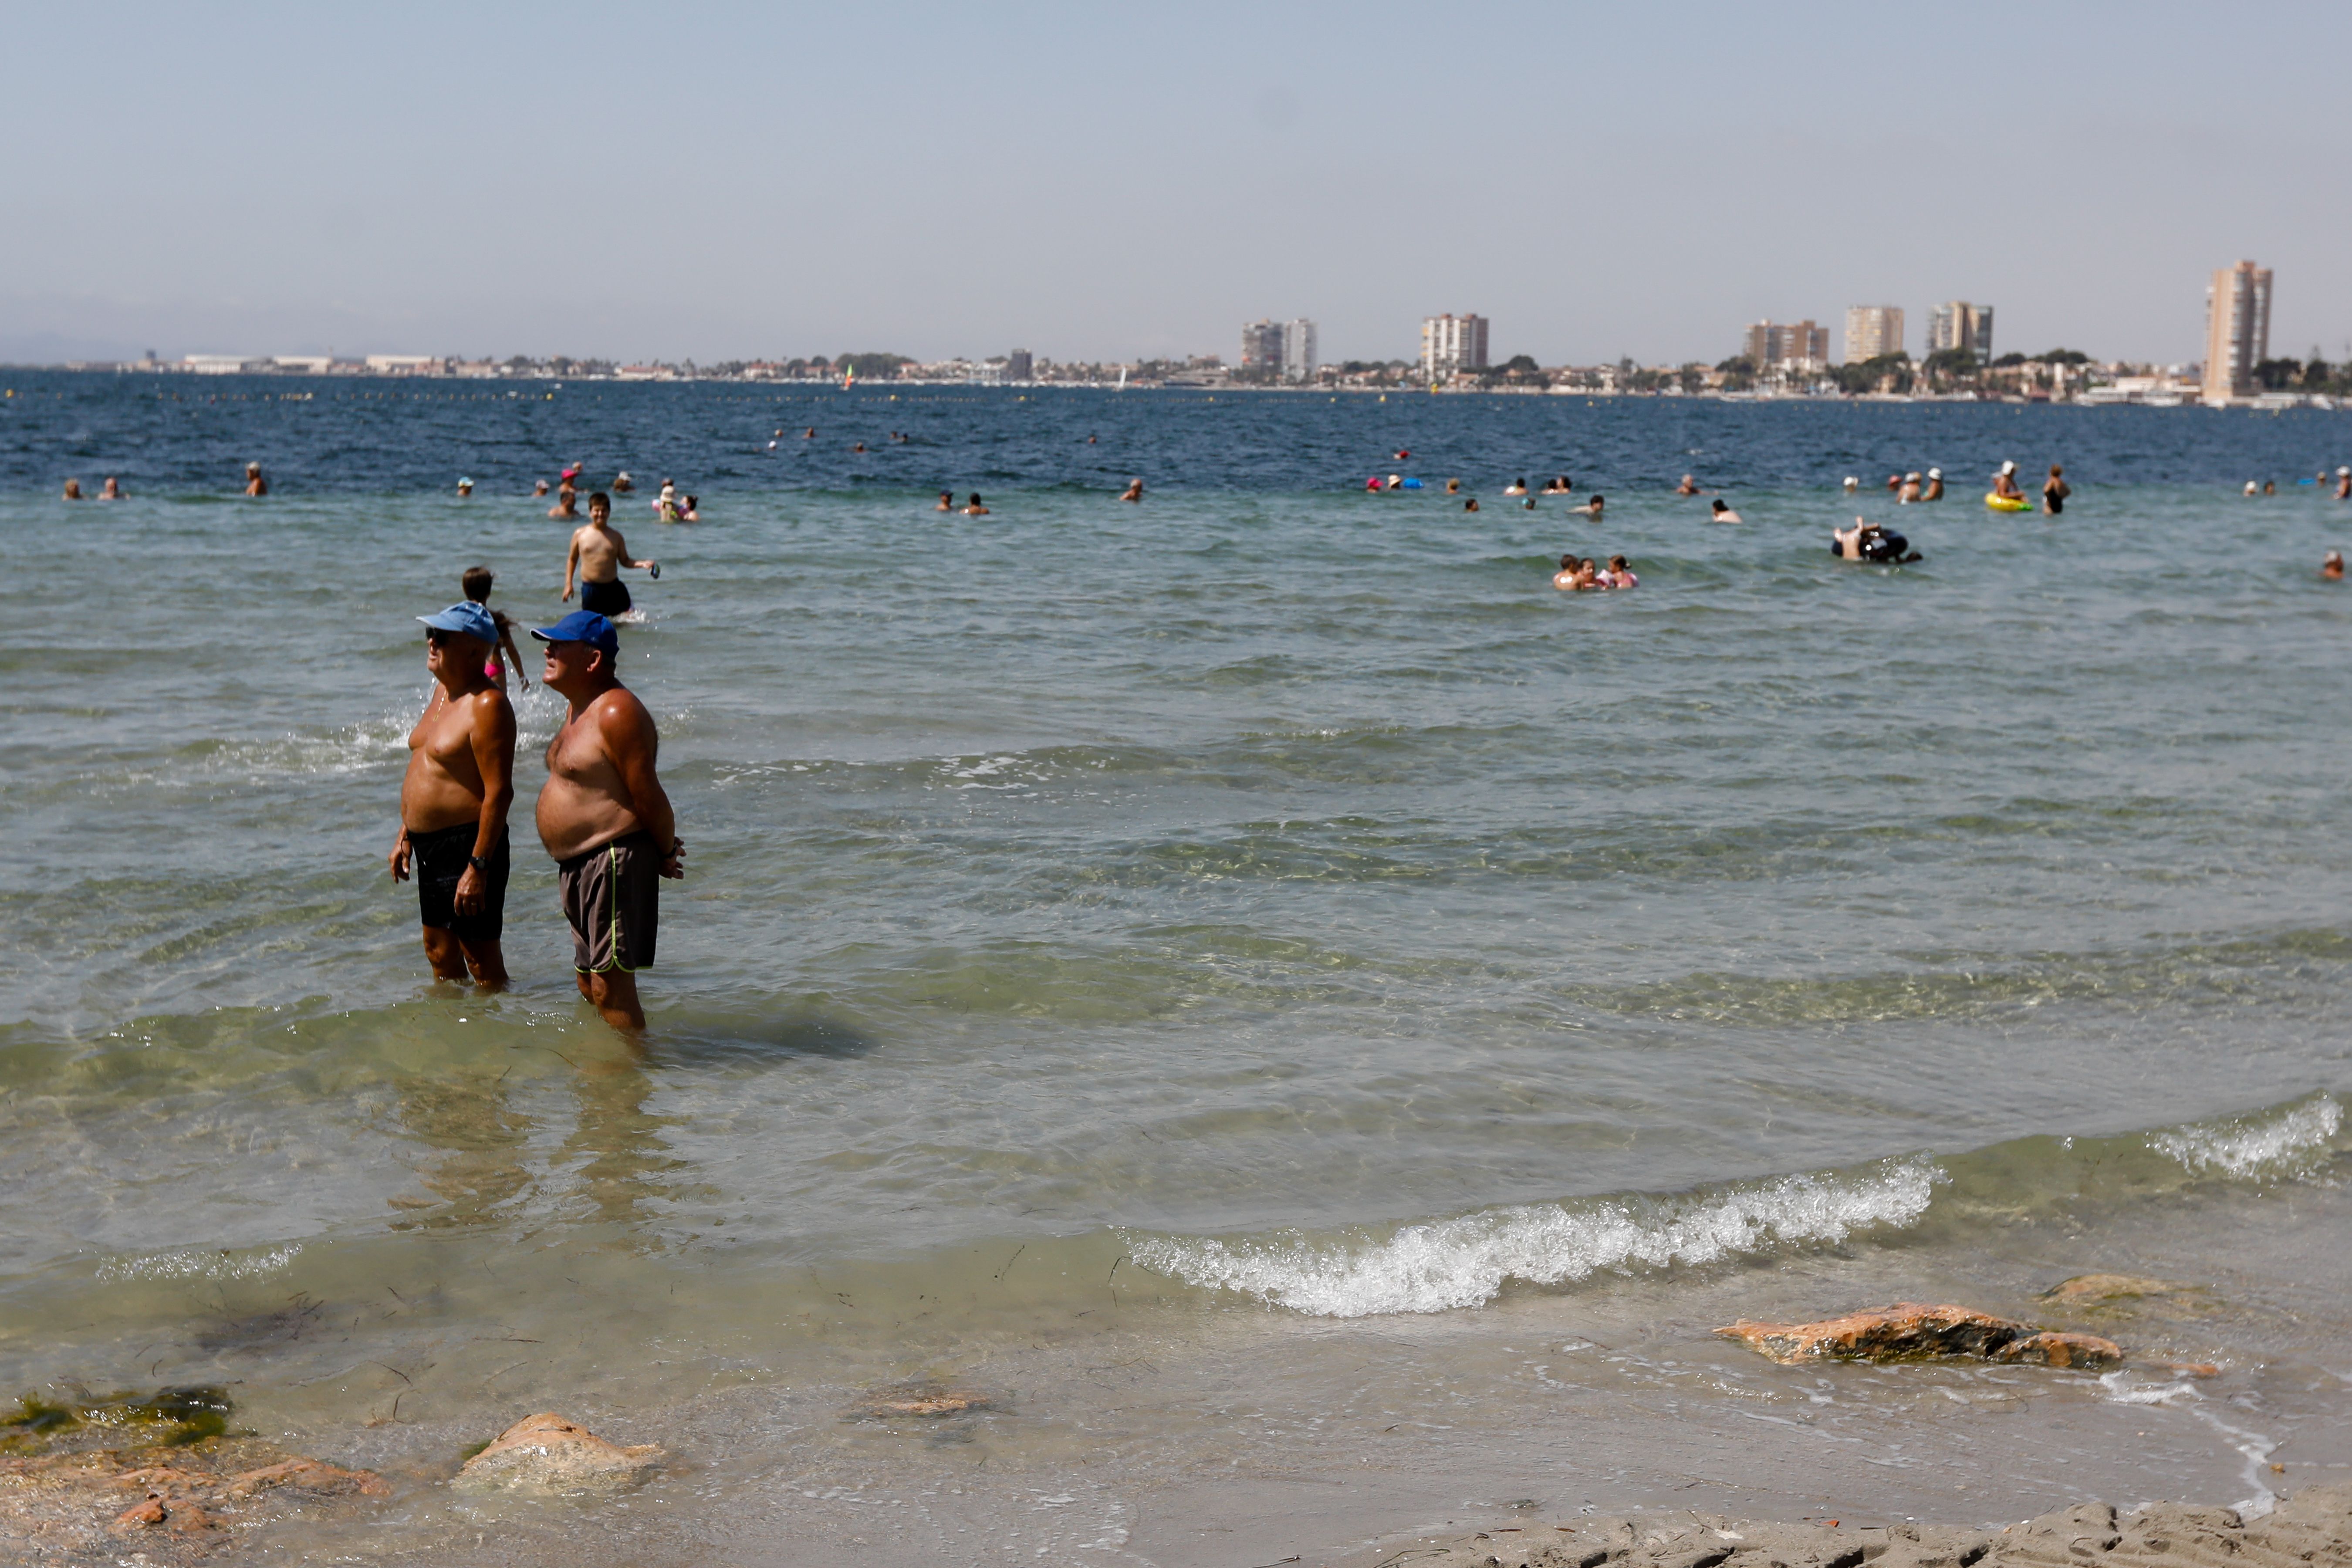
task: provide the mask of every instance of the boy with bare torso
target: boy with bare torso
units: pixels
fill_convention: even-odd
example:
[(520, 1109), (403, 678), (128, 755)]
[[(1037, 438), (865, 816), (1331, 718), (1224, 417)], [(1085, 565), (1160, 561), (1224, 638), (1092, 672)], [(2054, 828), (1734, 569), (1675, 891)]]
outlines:
[(611, 504), (605, 492), (598, 491), (589, 496), (589, 522), (573, 532), (568, 552), (561, 597), (567, 601), (572, 597), (575, 570), (578, 577), (581, 605), (585, 611), (610, 618), (627, 614), (633, 605), (628, 590), (617, 574), (622, 566), (646, 570), (658, 580), (658, 562), (629, 558), (623, 536), (609, 525)]
[(509, 877), (508, 815), (513, 797), (514, 714), (501, 686), (483, 668), (498, 642), (498, 626), (487, 609), (468, 600), (422, 620), (427, 627), (428, 666), (436, 685), (409, 739), (411, 755), (402, 789), (402, 830), (387, 859), (394, 880), (406, 880), (413, 868), (418, 889), (424, 944), (436, 980), (467, 980), (496, 990), (509, 982), (500, 947), (503, 901)]
[(536, 822), (543, 845), (557, 863), (562, 904), (574, 935), (577, 987), (613, 1027), (635, 1031), (645, 1026), (635, 974), (655, 962), (659, 878), (682, 878), (683, 842), (676, 836), (673, 808), (655, 772), (659, 737), (650, 713), (617, 679), (618, 635), (606, 616), (581, 610), (531, 634), (547, 646), (543, 682), (566, 699), (570, 711), (547, 749), (548, 779), (537, 802)]

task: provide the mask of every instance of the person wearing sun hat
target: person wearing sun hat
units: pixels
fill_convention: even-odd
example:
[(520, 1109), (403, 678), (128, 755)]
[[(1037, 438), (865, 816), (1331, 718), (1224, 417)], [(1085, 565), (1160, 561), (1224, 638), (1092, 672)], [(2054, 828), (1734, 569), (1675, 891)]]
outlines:
[(582, 609), (530, 634), (547, 646), (543, 682), (567, 700), (570, 711), (546, 750), (548, 778), (536, 805), (536, 822), (544, 847), (557, 864), (562, 907), (574, 934), (576, 986), (611, 1027), (633, 1034), (645, 1026), (635, 973), (654, 964), (657, 927), (659, 879), (684, 876), (673, 808), (655, 772), (659, 736), (649, 711), (617, 679), (618, 636), (610, 618)]
[(394, 880), (416, 879), (425, 950), (436, 980), (472, 981), (487, 988), (500, 989), (509, 982), (501, 950), (503, 903), (510, 869), (507, 817), (513, 800), (512, 771), (517, 723), (502, 686), (486, 674), (484, 666), (499, 642), (499, 627), (489, 610), (466, 600), (433, 616), (416, 617), (426, 626), (427, 663), (435, 689), (408, 739), (410, 755), (401, 794), (402, 829), (387, 859)]

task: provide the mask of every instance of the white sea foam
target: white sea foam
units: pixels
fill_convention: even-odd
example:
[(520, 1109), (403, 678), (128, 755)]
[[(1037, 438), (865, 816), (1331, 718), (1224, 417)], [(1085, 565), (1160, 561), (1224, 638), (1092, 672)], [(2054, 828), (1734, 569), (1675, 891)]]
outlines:
[(254, 1253), (187, 1248), (100, 1265), (95, 1275), (102, 1283), (127, 1280), (239, 1279), (260, 1278), (282, 1271), (302, 1249), (299, 1243), (289, 1243)]
[(1391, 1237), (1320, 1241), (1296, 1236), (1232, 1242), (1208, 1237), (1142, 1237), (1131, 1244), (1130, 1255), (1142, 1267), (1199, 1286), (1234, 1289), (1307, 1314), (1336, 1317), (1433, 1311), (1477, 1305), (1495, 1298), (1507, 1279), (1550, 1285), (1612, 1269), (1700, 1264), (1790, 1244), (1841, 1241), (1860, 1229), (1916, 1223), (1945, 1174), (1929, 1161), (1886, 1162), (1864, 1173), (1797, 1175), (1680, 1197), (1517, 1206), (1402, 1227)]
[(2274, 1114), (2227, 1119), (2149, 1134), (2149, 1145), (2195, 1173), (2214, 1173), (2239, 1177), (2292, 1173), (2308, 1166), (2328, 1151), (2344, 1118), (2341, 1106), (2332, 1097), (2323, 1096)]

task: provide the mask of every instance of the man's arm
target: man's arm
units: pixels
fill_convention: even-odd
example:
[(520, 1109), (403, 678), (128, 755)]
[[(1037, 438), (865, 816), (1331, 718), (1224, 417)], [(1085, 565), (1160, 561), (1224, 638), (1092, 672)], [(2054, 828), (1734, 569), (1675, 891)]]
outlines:
[(663, 852), (662, 876), (682, 878), (683, 842), (677, 837), (673, 807), (656, 775), (658, 733), (649, 713), (631, 693), (625, 701), (601, 700), (598, 706), (598, 729), (607, 755), (612, 761), (629, 796), (631, 809)]
[(654, 563), (650, 559), (633, 559), (629, 554), (625, 539), (617, 530), (611, 530), (608, 525), (608, 531), (612, 533), (613, 542), (619, 563), (632, 569), (650, 569)]
[[(469, 740), (484, 789), (473, 857), (487, 860), (502, 835), (513, 799), (512, 767), (516, 729), (512, 709), (502, 694), (493, 693), (494, 700), (477, 700), (471, 719)], [(460, 878), (452, 900), (457, 913), (470, 915), (480, 913), (486, 902), (487, 879), (470, 863)]]
[(580, 545), (577, 530), (570, 541), (560, 599), (567, 601), (572, 597), (573, 590), (572, 584), (575, 566), (580, 559)]

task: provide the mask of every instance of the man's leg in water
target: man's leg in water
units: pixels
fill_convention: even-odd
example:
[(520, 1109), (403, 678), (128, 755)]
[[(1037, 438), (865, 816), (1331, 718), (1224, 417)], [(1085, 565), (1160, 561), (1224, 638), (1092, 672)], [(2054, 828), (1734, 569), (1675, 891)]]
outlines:
[(485, 941), (456, 938), (467, 967), (471, 971), (471, 977), (477, 984), (488, 989), (499, 990), (508, 987), (509, 979), (503, 959), (499, 942), (496, 940)]
[(646, 1023), (637, 994), (634, 973), (617, 969), (600, 973), (575, 971), (580, 994), (595, 1005), (605, 1022), (614, 1029), (641, 1032)]
[(461, 949), (459, 940), (447, 929), (425, 926), (422, 930), (424, 946), (436, 981), (466, 981), (468, 977), (467, 955)]

